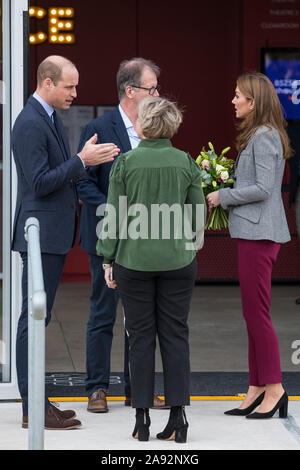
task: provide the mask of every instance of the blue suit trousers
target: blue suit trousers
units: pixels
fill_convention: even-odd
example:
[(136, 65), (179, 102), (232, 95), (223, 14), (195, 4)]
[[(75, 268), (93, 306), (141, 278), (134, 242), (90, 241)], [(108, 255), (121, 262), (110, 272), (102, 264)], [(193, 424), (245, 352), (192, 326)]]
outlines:
[[(28, 273), (27, 252), (20, 253), (23, 263), (22, 286), (22, 309), (18, 324), (16, 344), (16, 360), (18, 383), (19, 390), (22, 400), (23, 415), (28, 415)], [(42, 264), (44, 280), (44, 284), (47, 298), (46, 327), (49, 323), (51, 318), (51, 312), (55, 298), (56, 292), (63, 269), (66, 255), (59, 255), (42, 253)], [(49, 406), (49, 402), (47, 397), (45, 397), (45, 407)]]
[[(86, 342), (86, 391), (88, 396), (91, 396), (96, 390), (100, 389), (107, 391), (109, 387), (110, 371), (110, 362), (113, 333), (113, 328), (115, 323), (117, 307), (119, 296), (117, 290), (108, 288), (105, 281), (102, 266), (103, 258), (97, 255), (89, 254), (90, 269), (92, 280), (92, 291), (90, 299), (90, 312), (87, 325)], [(124, 364), (124, 371), (125, 393), (126, 397), (131, 397), (128, 360), (128, 338), (125, 331)]]

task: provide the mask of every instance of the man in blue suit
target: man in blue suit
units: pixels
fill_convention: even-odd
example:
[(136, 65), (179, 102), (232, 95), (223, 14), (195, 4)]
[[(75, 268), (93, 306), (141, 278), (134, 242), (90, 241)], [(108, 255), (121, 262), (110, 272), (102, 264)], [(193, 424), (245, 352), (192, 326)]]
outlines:
[[(108, 412), (106, 396), (109, 388), (111, 347), (118, 299), (117, 291), (107, 288), (102, 267), (103, 259), (96, 254), (97, 233), (96, 229), (100, 219), (96, 215), (98, 206), (106, 203), (109, 183), (109, 175), (112, 163), (109, 162), (103, 165), (87, 169), (88, 178), (77, 183), (79, 197), (83, 203), (81, 217), (79, 240), (80, 240), (82, 249), (88, 253), (92, 280), (92, 294), (90, 300), (90, 313), (87, 326), (86, 347), (86, 366), (87, 370), (86, 389), (89, 398), (87, 410), (91, 412)], [(122, 61), (117, 74), (117, 85), (120, 104), (114, 110), (99, 117), (90, 122), (83, 131), (80, 141), (79, 151), (91, 136), (97, 133), (99, 143), (114, 142), (119, 148), (122, 154), (138, 146), (139, 140), (134, 128), (137, 118), (139, 102), (150, 94), (157, 96), (159, 69), (153, 62), (140, 58)], [(131, 405), (131, 397), (128, 358), (128, 339), (125, 333), (124, 373), (126, 405)], [(163, 408), (165, 402), (155, 395), (154, 400), (154, 407)]]
[[(40, 224), (40, 239), (44, 280), (47, 299), (47, 309), (46, 326), (49, 322), (54, 299), (66, 256), (73, 244), (75, 237), (78, 212), (78, 199), (75, 181), (85, 177), (86, 167), (111, 162), (120, 150), (114, 144), (96, 145), (97, 135), (92, 135), (80, 153), (70, 158), (68, 142), (60, 119), (56, 114), (55, 109), (68, 109), (77, 95), (76, 90), (79, 76), (75, 65), (65, 58), (58, 56), (50, 56), (41, 63), (37, 72), (37, 89), (33, 96), (29, 97), (26, 105), (17, 118), (12, 131), (12, 145), (18, 178), (18, 189), (13, 233), (12, 250), (20, 252), (23, 263), (22, 288), (23, 294), (21, 315), (18, 324), (16, 351), (18, 382), (20, 392), (23, 402), (23, 427), (28, 428), (28, 337), (27, 284), (27, 246), (24, 236), (24, 227), (27, 217), (36, 217)], [(45, 429), (72, 429), (81, 425), (73, 410), (60, 411), (45, 398)]]

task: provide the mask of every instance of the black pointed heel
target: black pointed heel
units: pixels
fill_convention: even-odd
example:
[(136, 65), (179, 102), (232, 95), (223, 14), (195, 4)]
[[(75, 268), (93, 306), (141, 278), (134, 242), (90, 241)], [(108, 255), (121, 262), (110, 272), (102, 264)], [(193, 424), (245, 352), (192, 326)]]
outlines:
[(245, 416), (251, 413), (256, 407), (260, 405), (264, 398), (265, 392), (262, 393), (262, 394), (258, 396), (254, 402), (246, 408), (243, 409), (235, 408), (224, 412), (224, 414), (228, 415), (237, 416)]
[(170, 415), (169, 420), (165, 428), (162, 432), (157, 434), (156, 438), (163, 440), (175, 440), (176, 443), (186, 443), (187, 439), (187, 430), (189, 425), (187, 421), (185, 411), (182, 406), (178, 406), (174, 407), (171, 407)]
[(273, 409), (268, 412), (263, 413), (259, 412), (257, 412), (247, 415), (246, 418), (251, 419), (267, 419), (272, 418), (276, 411), (279, 410), (279, 417), (282, 418), (286, 418), (288, 413), (288, 396), (286, 392), (281, 396), (281, 397), (274, 407)]
[(149, 439), (150, 432), (149, 431), (150, 425), (151, 423), (149, 415), (149, 409), (145, 408), (137, 408), (136, 411), (136, 422), (134, 430), (132, 434), (132, 436), (140, 441), (148, 441)]

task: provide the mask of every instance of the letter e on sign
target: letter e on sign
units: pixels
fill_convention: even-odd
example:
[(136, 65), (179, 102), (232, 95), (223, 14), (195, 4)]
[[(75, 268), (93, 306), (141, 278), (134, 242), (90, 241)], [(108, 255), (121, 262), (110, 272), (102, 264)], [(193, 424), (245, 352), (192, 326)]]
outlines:
[(71, 44), (75, 42), (75, 37), (72, 33), (74, 26), (74, 21), (72, 20), (74, 17), (74, 9), (70, 7), (53, 7), (49, 9), (49, 42), (57, 44)]

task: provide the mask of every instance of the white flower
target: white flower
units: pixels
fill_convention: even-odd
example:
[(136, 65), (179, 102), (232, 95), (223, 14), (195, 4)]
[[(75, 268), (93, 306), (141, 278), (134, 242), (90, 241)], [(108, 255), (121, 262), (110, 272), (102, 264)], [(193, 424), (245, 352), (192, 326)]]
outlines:
[(229, 175), (228, 171), (225, 171), (221, 172), (220, 176), (223, 181), (225, 182), (229, 179)]
[(219, 174), (220, 173), (225, 170), (227, 169), (223, 166), (218, 164), (216, 164), (216, 170)]
[(204, 159), (201, 163), (203, 169), (209, 169), (210, 164), (209, 161), (210, 160)]

